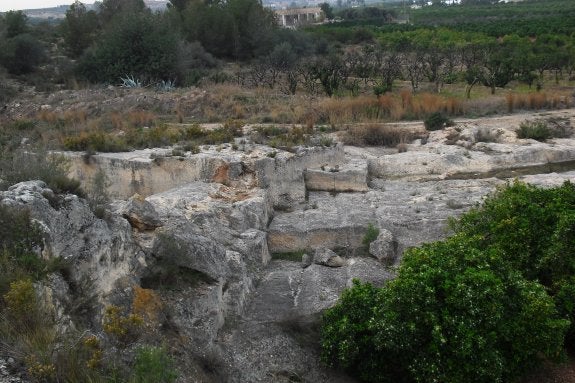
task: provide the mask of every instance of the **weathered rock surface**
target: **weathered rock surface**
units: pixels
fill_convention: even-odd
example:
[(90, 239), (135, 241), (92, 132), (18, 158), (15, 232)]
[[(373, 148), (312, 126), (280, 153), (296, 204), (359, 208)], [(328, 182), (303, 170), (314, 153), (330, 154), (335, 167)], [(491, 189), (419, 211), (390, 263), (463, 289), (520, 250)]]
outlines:
[(345, 265), (346, 261), (341, 257), (331, 250), (324, 248), (317, 248), (314, 254), (313, 261), (315, 264), (324, 266), (333, 267), (341, 267)]
[(307, 190), (314, 191), (349, 192), (364, 192), (368, 190), (367, 179), (368, 181), (368, 170), (366, 160), (354, 159), (342, 165), (338, 165), (331, 167), (324, 166), (321, 168), (306, 169), (304, 173), (305, 179), (305, 185)]
[(389, 230), (384, 229), (380, 229), (380, 233), (374, 241), (370, 243), (369, 248), (369, 253), (376, 258), (381, 261), (385, 264), (389, 265), (393, 264), (397, 257), (397, 249), (398, 245), (396, 241), (394, 240), (393, 235)]
[(141, 196), (137, 194), (128, 199), (128, 200), (122, 208), (120, 212), (122, 216), (128, 220), (132, 226), (140, 230), (140, 231), (153, 230), (163, 225), (158, 214), (152, 205)]
[(113, 291), (118, 280), (125, 277), (135, 280), (145, 266), (145, 255), (133, 240), (131, 227), (125, 219), (113, 215), (107, 220), (98, 219), (90, 209), (88, 203), (74, 195), (62, 195), (50, 201), (43, 196), (54, 195), (42, 181), (30, 181), (17, 184), (0, 193), (1, 204), (28, 209), (31, 215), (40, 225), (44, 233), (44, 257), (58, 256), (70, 262), (71, 276), (78, 281), (87, 278), (93, 281), (95, 290), (101, 298)]

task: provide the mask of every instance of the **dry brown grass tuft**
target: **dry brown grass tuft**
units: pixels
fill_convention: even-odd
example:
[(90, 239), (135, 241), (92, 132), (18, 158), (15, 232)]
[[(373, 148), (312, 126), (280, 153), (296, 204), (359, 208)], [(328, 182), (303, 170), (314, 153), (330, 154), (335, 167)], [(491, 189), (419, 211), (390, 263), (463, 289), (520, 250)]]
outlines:
[(405, 90), (405, 89), (400, 92), (400, 96), (402, 100), (402, 105), (403, 109), (410, 109), (412, 106), (413, 95), (411, 91), (409, 90)]
[(534, 110), (545, 108), (547, 105), (547, 97), (546, 93), (529, 93), (528, 98), (528, 105), (529, 109), (536, 109)]
[(127, 117), (128, 121), (132, 126), (136, 127), (140, 127), (149, 126), (153, 125), (157, 117), (154, 113), (144, 110), (135, 110), (128, 113)]
[(348, 127), (346, 131), (342, 132), (342, 140), (346, 145), (361, 146), (382, 146), (395, 147), (401, 144), (405, 144), (412, 141), (418, 137), (418, 135), (412, 131), (406, 128), (381, 124), (370, 124), (366, 125)]
[(88, 117), (88, 112), (82, 109), (74, 109), (72, 110), (68, 110), (64, 112), (63, 117), (64, 121), (68, 124), (82, 124), (86, 122)]
[(43, 122), (52, 123), (56, 123), (59, 119), (59, 115), (56, 113), (50, 110), (42, 109), (36, 115), (36, 119)]
[(508, 113), (512, 113), (515, 107), (516, 99), (516, 98), (515, 94), (511, 93), (507, 93), (505, 97), (507, 109)]

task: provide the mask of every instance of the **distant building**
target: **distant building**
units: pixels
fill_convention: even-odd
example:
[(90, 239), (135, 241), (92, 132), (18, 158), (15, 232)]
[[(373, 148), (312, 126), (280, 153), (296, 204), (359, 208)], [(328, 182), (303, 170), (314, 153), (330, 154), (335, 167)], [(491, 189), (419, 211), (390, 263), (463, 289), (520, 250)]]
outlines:
[(278, 18), (279, 24), (284, 27), (296, 27), (302, 25), (316, 23), (323, 21), (324, 17), (321, 8), (317, 7), (311, 7), (309, 8), (294, 8), (282, 10), (276, 10), (275, 12)]

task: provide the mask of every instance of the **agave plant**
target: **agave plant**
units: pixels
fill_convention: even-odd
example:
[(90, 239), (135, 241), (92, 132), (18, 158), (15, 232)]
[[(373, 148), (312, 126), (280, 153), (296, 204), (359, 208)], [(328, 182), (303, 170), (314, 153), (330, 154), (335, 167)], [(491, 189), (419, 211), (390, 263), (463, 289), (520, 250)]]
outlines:
[(174, 80), (169, 79), (167, 80), (161, 80), (157, 85), (157, 90), (163, 92), (168, 92), (173, 91), (176, 87), (176, 81)]
[(130, 76), (128, 75), (125, 77), (121, 77), (122, 84), (119, 86), (126, 88), (141, 88), (143, 83), (134, 76)]

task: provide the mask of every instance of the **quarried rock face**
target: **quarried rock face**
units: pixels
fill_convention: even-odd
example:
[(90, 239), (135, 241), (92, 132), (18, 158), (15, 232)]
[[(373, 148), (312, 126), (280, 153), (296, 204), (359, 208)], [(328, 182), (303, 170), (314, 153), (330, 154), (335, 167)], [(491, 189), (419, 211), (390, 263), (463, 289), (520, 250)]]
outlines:
[(129, 278), (136, 282), (146, 263), (145, 255), (133, 240), (132, 229), (127, 221), (120, 217), (113, 215), (106, 220), (99, 219), (94, 215), (86, 201), (74, 195), (63, 195), (55, 196), (42, 181), (29, 181), (14, 185), (5, 192), (0, 192), (1, 203), (29, 210), (31, 217), (39, 223), (44, 233), (44, 257), (58, 256), (69, 262), (71, 270), (70, 276), (77, 281), (87, 278), (94, 282), (94, 290), (100, 298), (110, 294), (115, 288), (116, 282), (123, 278)]
[(355, 159), (341, 165), (337, 165), (332, 167), (324, 166), (321, 168), (306, 169), (304, 173), (305, 179), (305, 185), (308, 191), (351, 192), (365, 192), (369, 190), (367, 182), (368, 178), (367, 161)]

